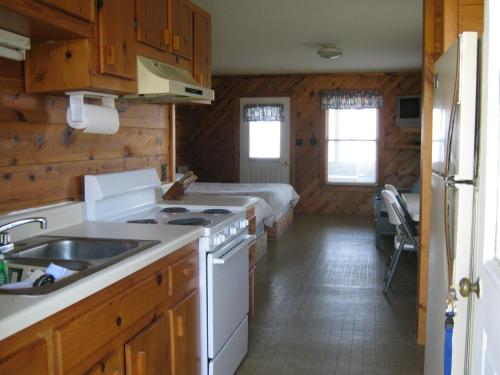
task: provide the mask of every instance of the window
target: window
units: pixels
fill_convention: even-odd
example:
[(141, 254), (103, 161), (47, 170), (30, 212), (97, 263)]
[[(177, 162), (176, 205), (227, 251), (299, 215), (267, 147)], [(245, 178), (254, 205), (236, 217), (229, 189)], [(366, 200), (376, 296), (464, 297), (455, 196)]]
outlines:
[(280, 132), (281, 122), (279, 121), (249, 121), (249, 157), (253, 159), (280, 159), (281, 130)]
[(373, 108), (365, 109), (327, 109), (327, 140), (326, 151), (327, 155), (326, 178), (326, 183), (353, 184), (372, 184), (376, 183), (378, 110)]

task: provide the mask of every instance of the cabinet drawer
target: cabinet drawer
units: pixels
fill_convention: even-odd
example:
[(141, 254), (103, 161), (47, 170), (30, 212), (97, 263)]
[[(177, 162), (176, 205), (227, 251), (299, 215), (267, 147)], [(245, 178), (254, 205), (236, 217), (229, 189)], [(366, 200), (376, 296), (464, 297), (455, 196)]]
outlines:
[(253, 241), (249, 246), (249, 270), (253, 267), (254, 267), (256, 259), (256, 241)]
[(165, 269), (160, 269), (152, 275), (134, 285), (130, 285), (128, 290), (83, 314), (75, 317), (69, 322), (57, 328), (54, 332), (56, 359), (56, 365), (59, 373), (65, 373), (142, 317), (166, 300), (167, 286)]
[(193, 289), (197, 288), (198, 277), (198, 252), (196, 251), (168, 266), (169, 285), (168, 286), (168, 295), (176, 300), (185, 296)]

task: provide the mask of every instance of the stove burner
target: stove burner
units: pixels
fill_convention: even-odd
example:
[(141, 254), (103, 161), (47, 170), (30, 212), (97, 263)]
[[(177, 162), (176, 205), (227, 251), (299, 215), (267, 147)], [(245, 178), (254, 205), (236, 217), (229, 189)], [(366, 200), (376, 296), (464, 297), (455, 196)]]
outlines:
[(191, 218), (177, 219), (168, 221), (168, 224), (179, 225), (197, 225), (206, 226), (212, 223), (210, 222), (212, 221), (203, 218), (199, 218), (193, 217), (195, 218)]
[(190, 211), (186, 208), (184, 207), (169, 207), (162, 209), (161, 212), (168, 213), (184, 213)]
[(226, 214), (230, 214), (231, 212), (230, 210), (226, 209), (207, 209), (201, 212), (208, 214), (215, 215)]
[(154, 219), (137, 219), (135, 220), (131, 220), (127, 221), (127, 223), (131, 223), (146, 224), (158, 224), (158, 221)]

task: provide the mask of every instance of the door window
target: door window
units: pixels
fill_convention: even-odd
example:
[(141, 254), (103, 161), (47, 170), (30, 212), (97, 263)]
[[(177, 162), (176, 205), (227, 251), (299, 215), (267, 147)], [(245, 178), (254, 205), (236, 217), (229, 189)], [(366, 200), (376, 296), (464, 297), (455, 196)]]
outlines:
[(249, 157), (252, 159), (276, 159), (280, 158), (281, 146), (280, 148), (281, 140), (281, 121), (249, 121)]

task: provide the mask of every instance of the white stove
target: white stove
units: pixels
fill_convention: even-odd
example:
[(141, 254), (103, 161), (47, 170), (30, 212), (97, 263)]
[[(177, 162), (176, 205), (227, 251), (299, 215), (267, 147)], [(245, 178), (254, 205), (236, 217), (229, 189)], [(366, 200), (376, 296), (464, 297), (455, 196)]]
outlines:
[(161, 188), (161, 183), (154, 169), (140, 170), (91, 176), (85, 176), (85, 201), (87, 220), (129, 223), (140, 225), (196, 225), (205, 228), (199, 242), (200, 256), (200, 284), (200, 321), (201, 375), (232, 375), (247, 352), (248, 338), (248, 245), (252, 238), (248, 233), (248, 222), (244, 207), (227, 207), (187, 205), (168, 205), (156, 200)]

